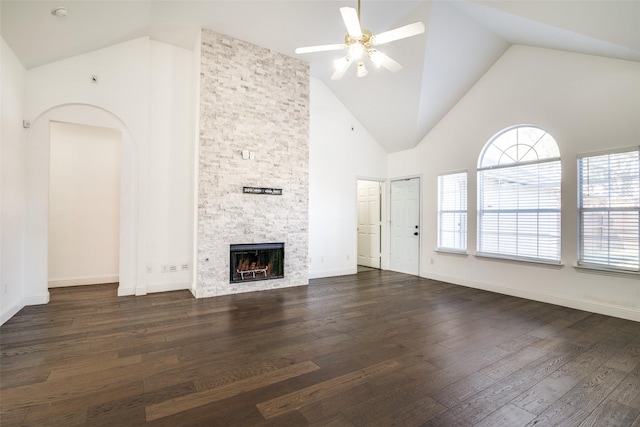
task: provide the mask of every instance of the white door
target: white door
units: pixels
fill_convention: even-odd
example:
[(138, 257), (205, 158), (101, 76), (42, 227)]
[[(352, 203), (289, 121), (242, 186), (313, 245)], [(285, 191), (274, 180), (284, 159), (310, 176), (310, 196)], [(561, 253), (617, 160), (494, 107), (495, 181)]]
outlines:
[(420, 178), (391, 181), (391, 237), (390, 260), (390, 270), (415, 275), (419, 275), (420, 207)]
[(381, 212), (380, 197), (381, 183), (372, 181), (359, 181), (358, 182), (358, 265), (376, 268), (380, 268)]

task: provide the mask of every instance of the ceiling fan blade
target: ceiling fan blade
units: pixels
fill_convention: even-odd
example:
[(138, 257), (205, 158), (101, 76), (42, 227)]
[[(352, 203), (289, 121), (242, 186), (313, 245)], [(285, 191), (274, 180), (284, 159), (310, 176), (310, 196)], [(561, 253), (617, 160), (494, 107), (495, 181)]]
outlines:
[(403, 66), (383, 53), (376, 50), (369, 51), (369, 56), (371, 60), (375, 65), (379, 67), (381, 66), (392, 72), (397, 72), (401, 70)]
[(335, 71), (331, 77), (331, 80), (337, 80), (341, 79), (348, 69), (351, 63), (353, 62), (349, 56), (346, 56), (342, 58), (335, 61)]
[(341, 7), (340, 10), (343, 19), (349, 35), (353, 38), (358, 39), (362, 37), (362, 32), (357, 13), (356, 9), (348, 7)]
[(420, 34), (425, 31), (425, 25), (421, 22), (416, 22), (398, 28), (375, 35), (372, 37), (371, 42), (372, 45), (381, 45), (386, 43)]
[(329, 45), (320, 45), (316, 46), (302, 47), (295, 49), (295, 53), (298, 54), (310, 53), (326, 51), (340, 50), (345, 48), (347, 46), (343, 44), (331, 44)]

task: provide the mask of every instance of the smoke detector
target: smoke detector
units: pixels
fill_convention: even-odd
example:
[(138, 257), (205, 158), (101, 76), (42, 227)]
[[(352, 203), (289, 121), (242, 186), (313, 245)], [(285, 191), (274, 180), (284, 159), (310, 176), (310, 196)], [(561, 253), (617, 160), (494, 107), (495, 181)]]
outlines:
[(63, 7), (60, 7), (53, 9), (51, 12), (52, 15), (59, 17), (63, 17), (67, 15), (67, 9)]

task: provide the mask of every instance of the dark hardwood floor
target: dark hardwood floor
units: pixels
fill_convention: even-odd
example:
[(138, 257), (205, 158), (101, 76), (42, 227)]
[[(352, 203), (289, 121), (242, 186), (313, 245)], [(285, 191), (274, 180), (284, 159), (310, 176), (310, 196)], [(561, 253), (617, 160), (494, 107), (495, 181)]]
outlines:
[(394, 273), (377, 270), (350, 276), (312, 280), (310, 286), (197, 300), (186, 291), (117, 298), (115, 285), (52, 289), (49, 305), (26, 307), (1, 327), (0, 426), (290, 426), (560, 426), (640, 426), (640, 323)]

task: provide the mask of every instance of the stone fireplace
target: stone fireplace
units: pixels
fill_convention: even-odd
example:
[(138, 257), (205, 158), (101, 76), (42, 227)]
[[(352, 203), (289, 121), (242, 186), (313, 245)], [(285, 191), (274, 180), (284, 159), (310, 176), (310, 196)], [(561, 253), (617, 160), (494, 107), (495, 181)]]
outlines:
[[(308, 179), (309, 157), (309, 68), (305, 62), (204, 29), (201, 34), (200, 131), (198, 166), (197, 269), (196, 298), (308, 284)], [(230, 247), (239, 243), (253, 247), (263, 242), (279, 242), (287, 251), (282, 263), (282, 273), (261, 281), (266, 266), (250, 260), (246, 269), (255, 271), (240, 274), (240, 280), (231, 280), (230, 274), (239, 267), (230, 255)]]

